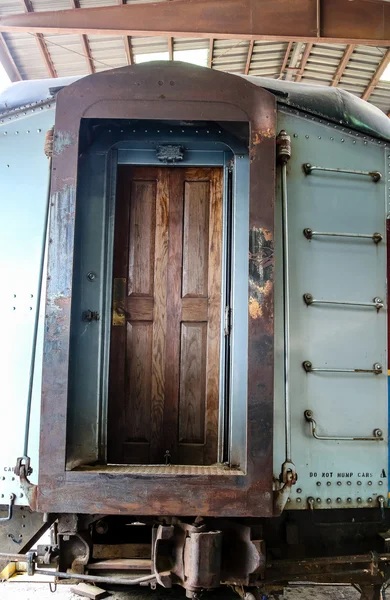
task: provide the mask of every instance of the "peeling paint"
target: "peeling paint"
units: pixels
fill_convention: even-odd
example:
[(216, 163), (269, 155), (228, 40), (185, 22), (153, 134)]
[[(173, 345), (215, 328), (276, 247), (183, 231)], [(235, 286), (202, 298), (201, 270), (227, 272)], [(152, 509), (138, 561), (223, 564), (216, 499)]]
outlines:
[(56, 131), (54, 135), (54, 153), (58, 155), (62, 153), (67, 147), (72, 146), (75, 142), (75, 138), (70, 132), (66, 131)]
[(263, 140), (268, 138), (272, 138), (276, 137), (274, 131), (270, 128), (268, 128), (261, 131), (262, 132), (257, 131), (253, 132), (251, 140), (252, 145), (257, 145), (261, 144)]

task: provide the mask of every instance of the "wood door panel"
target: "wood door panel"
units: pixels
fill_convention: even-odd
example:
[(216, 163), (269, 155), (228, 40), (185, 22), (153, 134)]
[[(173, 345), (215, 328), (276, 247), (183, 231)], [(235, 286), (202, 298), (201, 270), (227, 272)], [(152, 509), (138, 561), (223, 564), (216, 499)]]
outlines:
[(127, 437), (126, 441), (133, 442), (150, 442), (151, 393), (152, 351), (152, 323), (135, 322), (127, 322), (127, 329), (126, 369), (127, 377), (127, 385), (128, 395), (125, 407), (125, 414)]
[(128, 295), (153, 296), (154, 282), (155, 227), (156, 221), (155, 217), (156, 209), (156, 181), (143, 181), (133, 180), (131, 187), (130, 220), (129, 240), (131, 240), (129, 251)]
[(109, 431), (108, 450), (110, 462), (162, 464), (167, 450), (174, 464), (212, 464), (217, 460), (220, 353), (222, 210), (222, 169), (122, 167), (119, 175), (114, 252), (114, 278), (127, 278), (127, 297), (123, 299), (125, 316), (112, 331), (109, 400)]
[(182, 297), (208, 297), (208, 269), (209, 247), (208, 233), (209, 225), (210, 181), (190, 181), (186, 180), (184, 186), (184, 214), (183, 237), (183, 254)]
[(207, 323), (182, 323), (181, 332), (180, 381), (179, 412), (179, 442), (199, 444), (204, 444), (205, 440), (206, 381), (206, 359)]

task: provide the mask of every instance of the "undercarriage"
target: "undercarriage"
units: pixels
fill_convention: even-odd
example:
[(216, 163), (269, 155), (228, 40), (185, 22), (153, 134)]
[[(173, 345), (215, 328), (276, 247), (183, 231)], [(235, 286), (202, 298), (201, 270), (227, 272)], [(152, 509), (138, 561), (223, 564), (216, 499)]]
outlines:
[[(191, 598), (227, 585), (242, 597), (260, 597), (265, 594), (277, 595), (290, 582), (343, 583), (356, 585), (364, 598), (380, 598), (389, 577), (390, 552), (389, 517), (378, 509), (366, 511), (314, 511), (310, 514), (287, 511), (277, 519), (241, 519), (150, 517), (62, 514), (43, 516), (26, 508), (18, 508), (14, 512), (12, 519), (1, 523), (0, 533), (1, 549), (0, 560), (4, 578), (17, 571), (24, 570), (29, 574), (54, 575), (58, 581), (91, 582), (101, 585), (135, 585), (170, 588), (180, 586), (185, 589), (187, 597)], [(50, 527), (51, 543), (35, 545), (39, 536)]]

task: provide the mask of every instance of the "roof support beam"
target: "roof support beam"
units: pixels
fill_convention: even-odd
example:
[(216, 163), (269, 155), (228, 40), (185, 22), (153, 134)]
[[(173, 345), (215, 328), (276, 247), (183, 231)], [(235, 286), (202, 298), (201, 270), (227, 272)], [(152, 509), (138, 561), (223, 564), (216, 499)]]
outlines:
[(336, 87), (339, 83), (342, 76), (353, 53), (355, 46), (354, 44), (349, 44), (346, 49), (334, 75), (331, 85), (332, 87)]
[(303, 53), (304, 49), (304, 44), (301, 42), (296, 42), (292, 51), (290, 60), (289, 65), (285, 67), (286, 73), (285, 79), (288, 81), (292, 81), (294, 78), (294, 76), (299, 70), (298, 64)]
[(213, 63), (214, 49), (214, 38), (211, 38), (209, 42), (209, 46), (208, 63), (208, 67), (211, 68), (212, 68)]
[(172, 61), (173, 61), (174, 58), (173, 53), (173, 37), (168, 37), (168, 46), (169, 60)]
[(3, 35), (0, 32), (0, 61), (10, 80), (14, 82), (22, 80), (20, 73), (14, 61)]
[[(43, 61), (44, 62), (49, 75), (52, 78), (56, 78), (57, 74), (54, 66), (52, 60), (42, 33), (36, 32), (35, 36), (39, 50), (40, 50)], [(23, 5), (25, 12), (29, 14), (33, 14), (33, 7), (30, 0), (22, 0)]]
[(281, 79), (282, 78), (287, 65), (293, 43), (291, 40), (287, 45), (284, 57), (280, 71), (279, 78), (277, 79)]
[(362, 96), (362, 99), (367, 100), (371, 95), (388, 65), (390, 64), (390, 48), (385, 54), (382, 59), (370, 82), (366, 88)]
[[(132, 65), (134, 62), (134, 58), (132, 49), (131, 38), (130, 36), (125, 35), (123, 38), (128, 65)], [(118, 4), (121, 5), (126, 5), (126, 0), (118, 0)]]
[(313, 46), (313, 43), (307, 43), (303, 52), (299, 67), (299, 71), (296, 74), (295, 81), (297, 82), (301, 81), (304, 71)]
[(83, 8), (78, 10), (43, 11), (38, 13), (2, 15), (0, 19), (0, 31), (26, 31), (40, 33), (72, 33), (87, 34), (189, 37), (217, 38), (223, 39), (294, 40), (307, 42), (358, 43), (369, 45), (390, 45), (390, 3), (371, 0), (296, 0), (289, 2), (282, 0), (210, 0), (169, 0), (151, 5), (147, 3), (135, 3), (104, 7)]
[[(92, 57), (91, 52), (87, 35), (83, 34), (80, 37), (81, 44), (83, 49), (83, 53), (85, 56), (89, 73), (92, 74), (96, 72), (94, 62)], [(80, 9), (80, 5), (79, 0), (71, 0), (72, 6), (75, 9)]]
[(251, 40), (249, 44), (247, 59), (245, 69), (245, 75), (248, 75), (249, 73), (251, 63), (254, 47), (255, 41), (253, 40)]

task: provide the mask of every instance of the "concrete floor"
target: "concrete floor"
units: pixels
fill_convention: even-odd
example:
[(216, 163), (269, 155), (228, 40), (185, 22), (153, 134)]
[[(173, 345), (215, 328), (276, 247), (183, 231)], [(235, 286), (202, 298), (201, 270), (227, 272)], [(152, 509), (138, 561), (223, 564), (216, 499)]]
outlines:
[[(58, 585), (55, 594), (51, 593), (48, 583), (35, 584), (29, 583), (8, 582), (0, 584), (0, 600), (81, 600), (79, 596), (70, 592), (70, 585)], [(349, 586), (319, 586), (293, 586), (285, 589), (284, 596), (285, 600), (358, 600), (360, 596), (356, 590)], [(154, 591), (138, 589), (136, 590), (111, 592), (106, 597), (111, 600), (185, 600), (185, 596), (180, 589), (172, 593), (158, 590)], [(205, 594), (202, 600), (238, 600), (238, 597), (226, 591), (218, 594)]]

